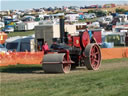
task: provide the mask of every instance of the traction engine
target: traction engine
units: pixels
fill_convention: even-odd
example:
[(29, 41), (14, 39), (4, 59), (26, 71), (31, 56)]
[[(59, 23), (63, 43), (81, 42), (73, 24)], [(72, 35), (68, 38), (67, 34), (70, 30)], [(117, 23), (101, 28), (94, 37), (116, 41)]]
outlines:
[(53, 44), (52, 46), (52, 50), (49, 50), (44, 56), (43, 60), (42, 65), (44, 72), (57, 73), (69, 73), (71, 69), (75, 69), (78, 66), (86, 66), (88, 70), (98, 70), (100, 66), (101, 62), (101, 54), (100, 47), (95, 43), (91, 43), (90, 41), (89, 35), (87, 31), (83, 32), (80, 32), (79, 35), (73, 36), (72, 36), (66, 32), (64, 32), (64, 19), (60, 19), (60, 39), (61, 43), (57, 44)]

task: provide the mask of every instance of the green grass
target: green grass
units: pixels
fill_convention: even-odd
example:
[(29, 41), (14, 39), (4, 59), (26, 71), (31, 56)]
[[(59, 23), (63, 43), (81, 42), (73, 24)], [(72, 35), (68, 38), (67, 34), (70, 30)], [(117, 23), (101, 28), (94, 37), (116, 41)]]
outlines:
[(94, 22), (99, 18), (95, 18), (93, 19), (87, 19), (77, 21), (82, 23), (83, 22)]
[[(127, 96), (128, 94), (128, 67), (122, 67), (122, 68), (106, 70), (96, 71), (88, 71), (72, 72), (68, 74), (58, 74), (50, 76), (48, 76), (52, 74), (40, 74), (40, 77), (36, 78), (26, 79), (21, 80), (24, 73), (23, 74), (15, 73), (21, 75), (21, 79), (16, 80), (12, 81), (6, 82), (3, 81), (0, 86), (1, 90), (1, 96)], [(31, 72), (36, 66), (37, 71), (38, 70), (40, 69), (40, 65), (32, 65), (34, 66), (26, 65), (17, 65), (20, 66), (16, 68), (18, 69), (12, 69), (16, 71), (21, 70), (25, 71), (28, 66), (28, 71), (30, 67)], [(104, 64), (117, 62), (128, 61), (127, 57), (122, 59), (104, 60), (103, 63)], [(5, 72), (3, 70), (5, 70), (7, 67), (1, 67), (1, 68), (1, 72)], [(12, 68), (12, 66), (10, 66), (7, 68)], [(37, 74), (31, 73), (34, 75), (39, 75)], [(47, 77), (44, 77), (44, 75), (47, 75)], [(19, 69), (17, 68), (21, 68), (22, 69)], [(12, 72), (8, 73), (11, 74), (11, 73)]]
[(114, 59), (104, 60), (102, 62), (103, 64), (108, 63), (113, 63), (118, 62), (119, 63), (124, 61), (128, 61), (128, 58), (122, 58), (118, 59)]
[(8, 37), (21, 36), (26, 36), (34, 34), (34, 30), (30, 31), (22, 31), (16, 32), (8, 33)]
[(20, 64), (16, 65), (12, 65), (4, 67), (0, 67), (0, 72), (13, 73), (32, 73), (32, 71), (38, 70), (42, 70), (42, 66), (41, 68), (42, 65), (41, 64), (37, 65), (29, 65)]
[(128, 92), (128, 72), (128, 68), (121, 68), (123, 69), (116, 70), (112, 70), (101, 72), (94, 72), (87, 74), (84, 72), (80, 74), (65, 75), (57, 77), (51, 78), (41, 78), (41, 77), (37, 79), (20, 81), (21, 82), (13, 81), (15, 82), (2, 83), (1, 86), (2, 95), (0, 96), (127, 96)]

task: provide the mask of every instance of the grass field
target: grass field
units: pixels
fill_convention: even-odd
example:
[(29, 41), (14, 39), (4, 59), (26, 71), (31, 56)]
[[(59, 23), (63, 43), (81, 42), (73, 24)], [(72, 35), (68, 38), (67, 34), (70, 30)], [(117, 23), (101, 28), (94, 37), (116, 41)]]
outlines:
[(94, 19), (89, 19), (79, 20), (78, 22), (82, 23), (89, 22), (94, 22), (99, 18), (92, 18)]
[(26, 36), (34, 34), (34, 30), (30, 31), (22, 31), (16, 32), (8, 33), (8, 37), (21, 36)]
[(44, 74), (44, 73), (41, 68), (41, 65), (21, 65), (5, 67), (0, 67), (1, 77), (0, 81), (1, 80), (0, 91), (1, 96), (127, 96), (128, 94), (128, 58), (123, 58), (123, 59), (103, 60), (102, 63), (100, 70), (96, 71), (85, 70), (87, 69), (85, 68), (76, 68), (78, 69), (72, 71), (68, 74)]

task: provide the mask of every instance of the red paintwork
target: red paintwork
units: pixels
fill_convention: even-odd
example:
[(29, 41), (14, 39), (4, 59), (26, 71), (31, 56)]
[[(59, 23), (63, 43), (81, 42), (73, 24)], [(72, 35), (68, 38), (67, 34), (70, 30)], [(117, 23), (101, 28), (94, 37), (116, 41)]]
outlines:
[(101, 31), (94, 31), (94, 36), (98, 44), (102, 43), (102, 40)]
[(80, 44), (80, 36), (73, 36), (73, 46), (81, 48), (79, 47), (81, 47)]
[(84, 48), (90, 43), (89, 35), (88, 32), (84, 32), (81, 37), (81, 43)]
[(77, 47), (81, 49), (83, 47), (84, 49), (87, 45), (87, 44), (91, 43), (90, 42), (88, 31), (87, 33), (86, 31), (81, 34), (83, 35), (74, 36), (68, 35), (68, 44), (69, 46), (73, 46)]
[(72, 46), (72, 37), (69, 33), (68, 36), (68, 46)]

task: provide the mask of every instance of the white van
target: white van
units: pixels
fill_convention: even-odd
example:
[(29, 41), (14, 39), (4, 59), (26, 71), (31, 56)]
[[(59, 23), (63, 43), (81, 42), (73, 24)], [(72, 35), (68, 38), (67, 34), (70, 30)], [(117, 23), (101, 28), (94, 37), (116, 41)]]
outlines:
[(8, 39), (7, 38), (5, 45), (5, 46), (8, 50), (12, 51), (16, 50), (14, 51), (19, 52), (30, 51), (28, 52), (34, 51), (34, 45), (35, 47), (34, 42), (34, 38), (32, 37), (20, 38), (22, 37), (13, 37)]

